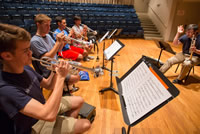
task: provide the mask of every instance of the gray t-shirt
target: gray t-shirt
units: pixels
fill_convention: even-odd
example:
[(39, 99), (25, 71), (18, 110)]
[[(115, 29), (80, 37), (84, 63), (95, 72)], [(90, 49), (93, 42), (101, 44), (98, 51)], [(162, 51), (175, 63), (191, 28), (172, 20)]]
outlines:
[[(54, 46), (55, 42), (49, 34), (45, 34), (47, 35), (44, 37), (43, 37), (36, 35), (33, 36), (30, 42), (31, 44), (31, 49), (33, 53), (32, 56), (39, 59), (46, 53), (50, 51)], [(51, 71), (47, 69), (45, 68), (47, 67), (42, 66), (39, 61), (34, 61), (32, 62), (34, 67), (38, 73), (42, 75), (42, 76), (46, 78), (50, 75)], [(54, 58), (57, 59), (58, 59), (57, 55), (55, 55)]]

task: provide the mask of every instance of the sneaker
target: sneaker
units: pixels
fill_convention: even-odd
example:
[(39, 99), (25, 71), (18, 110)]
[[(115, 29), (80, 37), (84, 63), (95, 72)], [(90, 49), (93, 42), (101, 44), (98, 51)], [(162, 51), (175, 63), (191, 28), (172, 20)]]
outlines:
[(90, 61), (90, 59), (86, 57), (85, 58), (84, 56), (83, 61)]
[(75, 92), (79, 90), (79, 87), (72, 87), (74, 88), (70, 89), (70, 93), (71, 93)]
[(178, 84), (183, 84), (182, 80), (180, 80), (176, 79), (172, 81), (173, 83)]
[(94, 58), (94, 56), (88, 56), (87, 58), (91, 60), (95, 59)]

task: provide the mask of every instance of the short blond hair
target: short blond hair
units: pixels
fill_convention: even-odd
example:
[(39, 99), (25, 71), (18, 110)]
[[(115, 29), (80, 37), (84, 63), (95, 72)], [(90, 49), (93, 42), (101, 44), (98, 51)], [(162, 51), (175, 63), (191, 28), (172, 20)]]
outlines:
[(51, 18), (44, 14), (39, 14), (37, 15), (36, 15), (35, 19), (35, 23), (38, 23), (36, 22), (41, 23), (44, 21), (51, 21), (52, 19)]

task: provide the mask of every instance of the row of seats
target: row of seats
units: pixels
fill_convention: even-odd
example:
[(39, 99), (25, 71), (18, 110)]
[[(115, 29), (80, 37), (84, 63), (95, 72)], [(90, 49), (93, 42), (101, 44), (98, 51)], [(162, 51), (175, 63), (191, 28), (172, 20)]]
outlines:
[[(34, 34), (36, 30), (36, 27), (33, 20), (34, 20), (35, 15), (42, 13), (46, 14), (52, 18), (52, 23), (51, 27), (53, 31), (56, 27), (57, 27), (55, 21), (55, 17), (60, 15), (66, 17), (68, 26), (70, 26), (70, 27), (74, 25), (73, 18), (76, 15), (81, 16), (82, 20), (82, 22), (89, 26), (90, 27), (95, 30), (97, 30), (100, 35), (104, 34), (107, 30), (111, 30), (117, 28), (122, 28), (123, 30), (121, 34), (122, 35), (126, 36), (130, 36), (143, 37), (143, 31), (140, 25), (140, 22), (135, 11), (133, 7), (129, 6), (126, 8), (122, 9), (120, 4), (118, 9), (117, 5), (116, 7), (108, 6), (103, 7), (100, 3), (100, 7), (96, 6), (92, 8), (91, 7), (87, 8), (79, 7), (73, 8), (72, 4), (70, 3), (64, 3), (62, 8), (61, 4), (58, 4), (62, 2), (57, 2), (56, 6), (54, 7), (50, 7), (50, 4), (45, 5), (41, 5), (28, 3), (24, 4), (20, 3), (17, 3), (21, 5), (18, 7), (8, 2), (13, 0), (6, 0), (7, 2), (4, 1), (0, 6), (1, 11), (0, 12), (0, 21), (4, 23), (7, 23), (17, 25), (24, 28), (30, 32), (32, 34)], [(84, 3), (85, 7), (87, 7), (88, 3)], [(65, 5), (68, 5), (69, 9), (65, 8)], [(103, 11), (99, 12), (100, 9), (104, 9), (104, 13)], [(60, 9), (56, 7), (61, 6)], [(76, 3), (74, 4), (81, 5), (77, 3)], [(90, 10), (85, 10), (85, 9), (89, 9)]]
[(64, 6), (62, 5), (74, 6), (89, 7), (104, 7), (119, 8), (133, 8), (133, 5), (125, 5), (109, 4), (104, 4), (88, 3), (82, 3), (66, 2), (59, 2), (53, 1), (43, 0), (45, 1), (41, 0), (0, 0), (1, 4), (3, 2), (13, 4), (33, 4), (48, 5), (52, 5), (56, 6), (59, 5)]

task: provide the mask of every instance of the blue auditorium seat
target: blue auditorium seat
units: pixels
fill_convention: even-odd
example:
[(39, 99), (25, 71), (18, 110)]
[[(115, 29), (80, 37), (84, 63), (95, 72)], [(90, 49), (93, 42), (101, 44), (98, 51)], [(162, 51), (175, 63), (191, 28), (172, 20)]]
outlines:
[(27, 11), (35, 9), (33, 8), (35, 7), (28, 5), (30, 6), (25, 7), (25, 8)]
[(100, 21), (99, 20), (98, 25), (105, 26), (106, 22), (105, 24), (105, 21)]
[(29, 14), (23, 14), (23, 19), (33, 19), (33, 15)]
[(5, 23), (9, 23), (10, 19), (10, 16), (7, 14), (0, 14), (0, 22)]
[(85, 23), (88, 27), (89, 26), (91, 25), (91, 21), (84, 21), (84, 25)]
[(4, 0), (4, 2), (10, 3), (14, 1), (11, 0)]
[(24, 28), (25, 26), (23, 21), (21, 20), (23, 19), (13, 19), (15, 20), (10, 20), (9, 24), (10, 22), (10, 24), (18, 26)]
[(22, 18), (21, 14), (12, 14), (11, 17), (13, 19), (22, 19)]
[(32, 27), (35, 23), (33, 19), (24, 19), (24, 22), (25, 26), (31, 26), (32, 24)]
[(33, 16), (39, 13), (37, 10), (29, 10), (29, 14), (31, 14)]
[(36, 24), (34, 24), (30, 26), (30, 31), (29, 31), (31, 34), (32, 37), (36, 32), (37, 30)]
[(31, 27), (35, 27), (35, 23), (33, 19), (24, 19), (24, 23), (25, 27), (24, 28), (28, 31), (30, 32), (31, 31)]

